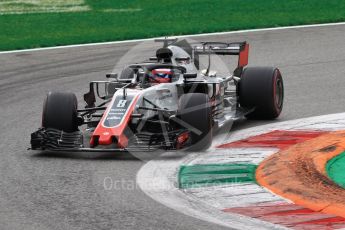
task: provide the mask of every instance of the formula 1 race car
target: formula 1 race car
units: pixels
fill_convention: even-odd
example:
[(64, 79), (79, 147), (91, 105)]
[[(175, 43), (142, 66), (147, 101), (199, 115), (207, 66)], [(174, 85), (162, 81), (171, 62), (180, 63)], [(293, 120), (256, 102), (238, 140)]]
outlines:
[[(120, 74), (114, 73), (107, 74), (108, 81), (91, 81), (89, 87), (89, 92), (84, 94), (85, 108), (78, 109), (76, 95), (68, 92), (49, 92), (44, 103), (42, 119), (42, 127), (37, 131), (31, 134), (31, 149), (62, 151), (140, 151), (161, 149), (168, 150), (186, 149), (199, 150), (207, 148), (211, 145), (213, 132), (228, 122), (244, 117), (258, 119), (273, 119), (278, 117), (282, 111), (284, 94), (283, 80), (279, 69), (271, 67), (246, 67), (248, 63), (249, 44), (245, 42), (224, 43), (216, 42), (202, 42), (194, 46), (185, 40), (167, 39), (157, 40), (164, 43), (162, 48), (157, 49), (156, 56), (141, 63), (132, 64), (125, 67)], [(233, 73), (226, 76), (218, 76), (216, 72), (211, 69), (211, 58), (215, 55), (238, 55), (238, 63)], [(201, 70), (199, 61), (202, 56), (209, 59), (207, 69)]]

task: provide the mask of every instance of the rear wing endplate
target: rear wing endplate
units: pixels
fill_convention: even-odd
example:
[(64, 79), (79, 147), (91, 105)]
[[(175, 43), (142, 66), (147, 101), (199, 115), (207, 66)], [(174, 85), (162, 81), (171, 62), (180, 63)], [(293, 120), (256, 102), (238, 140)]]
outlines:
[(223, 43), (221, 42), (204, 42), (199, 45), (200, 46), (195, 46), (193, 49), (194, 55), (213, 55), (211, 54), (220, 55), (235, 55), (239, 56), (238, 61), (238, 67), (243, 67), (247, 65), (248, 64), (249, 50), (249, 44), (246, 42)]

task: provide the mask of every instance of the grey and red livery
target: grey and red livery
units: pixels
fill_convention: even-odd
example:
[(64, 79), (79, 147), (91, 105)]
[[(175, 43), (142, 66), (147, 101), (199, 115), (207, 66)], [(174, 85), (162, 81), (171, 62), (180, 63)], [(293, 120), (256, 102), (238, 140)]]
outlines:
[[(279, 116), (282, 110), (284, 94), (283, 80), (279, 69), (271, 67), (247, 67), (248, 62), (249, 46), (247, 42), (222, 43), (218, 42), (205, 42), (195, 45), (191, 45), (184, 40), (170, 39), (162, 39), (164, 46), (156, 51), (156, 57), (151, 58), (147, 61), (126, 66), (119, 75), (115, 73), (107, 74), (108, 81), (91, 81), (89, 92), (83, 96), (86, 103), (85, 108), (78, 108), (76, 96), (72, 93), (64, 92), (49, 92), (44, 104), (41, 129), (31, 134), (31, 149), (62, 151), (138, 151), (162, 149), (167, 150), (173, 150), (186, 148), (194, 150), (203, 150), (211, 145), (214, 131), (227, 123), (243, 117), (252, 118), (273, 119)], [(238, 62), (233, 74), (221, 76), (211, 69), (211, 58), (215, 55), (233, 55), (238, 56)], [(201, 70), (199, 62), (202, 55), (209, 59), (207, 69)], [(100, 88), (104, 86), (104, 90), (101, 96)]]

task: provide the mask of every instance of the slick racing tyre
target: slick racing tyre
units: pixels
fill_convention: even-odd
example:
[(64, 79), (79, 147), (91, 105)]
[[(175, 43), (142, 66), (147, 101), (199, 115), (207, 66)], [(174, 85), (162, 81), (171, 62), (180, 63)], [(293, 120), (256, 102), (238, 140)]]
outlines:
[(277, 118), (280, 114), (283, 108), (284, 92), (283, 80), (279, 69), (270, 67), (247, 67), (243, 72), (238, 86), (239, 102), (241, 107), (250, 108), (254, 108), (254, 111), (246, 115), (247, 118), (256, 119), (272, 119)]
[(212, 140), (212, 125), (211, 108), (209, 104), (208, 94), (198, 93), (183, 94), (180, 99), (180, 105), (179, 118), (188, 125), (187, 129), (191, 132), (191, 147), (187, 150), (196, 151), (206, 149), (211, 146)]
[(44, 103), (42, 119), (42, 126), (45, 128), (51, 128), (64, 131), (65, 132), (73, 132), (78, 130), (77, 113), (77, 99), (75, 94), (66, 92), (49, 92)]

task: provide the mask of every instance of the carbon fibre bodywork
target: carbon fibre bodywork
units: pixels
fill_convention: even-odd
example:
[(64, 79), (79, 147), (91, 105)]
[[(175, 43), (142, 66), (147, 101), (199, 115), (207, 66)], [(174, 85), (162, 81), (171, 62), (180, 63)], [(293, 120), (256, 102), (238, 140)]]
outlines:
[[(70, 151), (139, 151), (159, 149), (179, 149), (189, 147), (192, 143), (192, 134), (202, 135), (198, 127), (192, 126), (180, 118), (182, 111), (180, 104), (181, 97), (186, 94), (202, 94), (207, 95), (207, 103), (188, 109), (197, 111), (201, 107), (209, 107), (211, 112), (209, 116), (212, 124), (209, 132), (222, 126), (228, 122), (238, 119), (253, 110), (253, 108), (244, 108), (239, 105), (238, 100), (237, 85), (244, 66), (248, 64), (248, 52), (249, 46), (246, 42), (232, 43), (218, 43), (206, 42), (193, 47), (184, 41), (164, 40), (164, 47), (158, 50), (156, 57), (146, 62), (130, 65), (125, 68), (129, 74), (125, 76), (114, 73), (107, 74), (108, 81), (96, 81), (90, 82), (89, 92), (84, 95), (84, 99), (87, 105), (84, 109), (77, 109), (77, 120), (79, 129), (74, 132), (67, 132), (49, 127), (42, 127), (31, 135), (31, 149)], [(237, 67), (232, 75), (226, 76), (218, 76), (210, 70), (210, 62), (207, 70), (199, 70), (199, 55), (206, 55), (210, 58), (211, 54), (222, 55), (235, 55), (239, 57)], [(168, 83), (155, 84), (147, 80), (152, 71), (166, 69), (174, 74)], [(103, 101), (97, 105), (98, 100)]]

